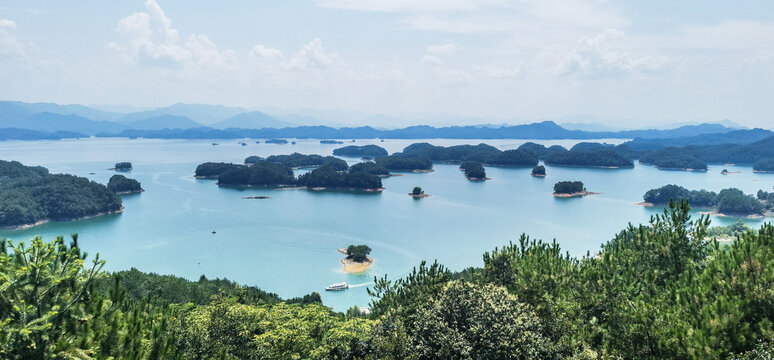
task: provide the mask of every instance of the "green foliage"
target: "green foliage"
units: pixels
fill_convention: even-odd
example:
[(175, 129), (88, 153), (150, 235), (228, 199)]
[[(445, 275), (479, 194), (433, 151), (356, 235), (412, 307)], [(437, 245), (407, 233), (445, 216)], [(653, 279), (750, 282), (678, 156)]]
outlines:
[(655, 204), (666, 204), (673, 200), (678, 202), (682, 200), (688, 201), (691, 205), (699, 207), (714, 207), (717, 203), (717, 194), (713, 192), (702, 190), (696, 191), (687, 189), (678, 185), (670, 184), (659, 188), (648, 190), (643, 197), (644, 201)]
[(682, 149), (673, 147), (669, 147), (664, 149), (659, 150), (643, 155), (640, 159), (641, 163), (654, 165), (660, 168), (669, 169), (680, 169), (707, 170), (707, 162), (701, 159), (682, 151)]
[(377, 189), (382, 187), (381, 178), (375, 175), (367, 174), (362, 172), (350, 173), (340, 173), (333, 168), (326, 165), (320, 167), (298, 177), (298, 185), (310, 187), (344, 188), (361, 189)]
[(111, 177), (107, 185), (108, 189), (116, 193), (132, 193), (139, 192), (143, 191), (140, 182), (134, 179), (128, 178), (122, 175), (116, 174)]
[(745, 223), (745, 222), (741, 220), (737, 220), (734, 224), (726, 226), (718, 226), (710, 227), (707, 232), (707, 236), (711, 238), (735, 238), (748, 231), (753, 229)]
[(375, 163), (391, 171), (403, 171), (424, 170), (428, 170), (432, 169), (432, 163), (430, 159), (421, 157), (415, 158), (410, 158), (397, 155), (391, 155), (389, 156), (376, 158)]
[(533, 175), (546, 175), (546, 171), (544, 166), (543, 165), (539, 165), (534, 167), (531, 173)]
[(415, 186), (412, 191), (412, 195), (420, 195), (424, 194), (424, 192), (421, 187)]
[(387, 156), (388, 152), (383, 148), (379, 146), (375, 145), (367, 145), (361, 146), (352, 145), (339, 148), (333, 150), (333, 155), (339, 156), (358, 157), (374, 157)]
[(200, 177), (205, 177), (216, 178), (223, 173), (229, 170), (239, 168), (240, 165), (228, 163), (216, 162), (206, 162), (198, 165), (195, 171), (195, 176)]
[(45, 168), (35, 167), (27, 167), (17, 162), (0, 161), (0, 220), (0, 226), (14, 226), (30, 224), (43, 220), (67, 220), (104, 213), (120, 211), (121, 207), (121, 199), (104, 185), (76, 176), (60, 174), (52, 175)]
[(270, 144), (287, 144), (288, 142), (287, 140), (283, 139), (268, 139), (270, 140), (266, 140), (265, 143)]
[(538, 160), (536, 156), (529, 152), (518, 149), (512, 150), (502, 151), (492, 146), (486, 144), (470, 145), (459, 145), (447, 147), (437, 146), (426, 143), (416, 143), (410, 145), (403, 149), (399, 156), (414, 158), (426, 158), (434, 161), (453, 162), (458, 163), (466, 161), (475, 161), (486, 164), (505, 166), (533, 166), (537, 164)]
[(770, 172), (774, 172), (774, 158), (764, 158), (766, 159), (761, 159), (755, 162), (753, 166), (753, 170), (758, 171)]
[(272, 186), (289, 184), (293, 184), (295, 180), (292, 169), (285, 165), (264, 161), (248, 166), (236, 166), (222, 173), (218, 177), (218, 185), (238, 185), (261, 186)]
[(132, 164), (129, 162), (119, 162), (114, 165), (114, 169), (118, 171), (125, 171), (132, 170)]
[(349, 245), (346, 250), (347, 256), (350, 259), (357, 262), (363, 262), (367, 260), (367, 255), (369, 255), (372, 249), (366, 245), (362, 244), (360, 245)]
[(363, 173), (372, 175), (383, 176), (389, 176), (390, 174), (389, 170), (383, 166), (371, 161), (366, 161), (368, 162), (363, 162), (353, 165), (349, 168), (349, 172), (353, 174), (356, 173)]
[(465, 176), (469, 179), (486, 179), (486, 173), (484, 168), (480, 162), (476, 161), (469, 160), (461, 163), (460, 167), (464, 172)]
[(328, 166), (338, 171), (344, 171), (348, 169), (346, 161), (330, 156), (325, 157), (318, 155), (306, 155), (298, 153), (294, 153), (289, 155), (273, 155), (268, 157), (266, 161), (274, 163), (278, 163), (293, 168), (311, 167), (324, 166)]
[(614, 149), (603, 148), (596, 150), (566, 150), (560, 149), (548, 150), (545, 159), (545, 163), (551, 165), (574, 166), (605, 167), (633, 167), (633, 162), (619, 154)]
[(265, 159), (261, 157), (253, 155), (246, 158), (245, 157), (244, 164), (249, 165), (264, 161)]
[(721, 190), (717, 197), (718, 211), (725, 214), (740, 214), (744, 215), (751, 214), (762, 214), (765, 208), (761, 202), (751, 195), (745, 195), (740, 189), (732, 188)]
[(554, 186), (554, 193), (559, 194), (571, 194), (580, 193), (586, 191), (583, 183), (579, 181), (559, 181)]

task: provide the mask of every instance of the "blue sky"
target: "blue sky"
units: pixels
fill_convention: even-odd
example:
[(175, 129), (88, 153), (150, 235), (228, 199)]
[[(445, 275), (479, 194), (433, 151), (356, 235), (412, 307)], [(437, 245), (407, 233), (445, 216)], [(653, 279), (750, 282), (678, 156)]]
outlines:
[(733, 1), (467, 0), (404, 0), (234, 1), (0, 1), (0, 99), (90, 104), (122, 104), (142, 107), (163, 106), (178, 102), (295, 109), (340, 109), (413, 118), (447, 113), (449, 119), (471, 117), (498, 122), (520, 123), (540, 120), (593, 121), (624, 127), (728, 119), (750, 126), (770, 127), (774, 89), (774, 3), (770, 1)]

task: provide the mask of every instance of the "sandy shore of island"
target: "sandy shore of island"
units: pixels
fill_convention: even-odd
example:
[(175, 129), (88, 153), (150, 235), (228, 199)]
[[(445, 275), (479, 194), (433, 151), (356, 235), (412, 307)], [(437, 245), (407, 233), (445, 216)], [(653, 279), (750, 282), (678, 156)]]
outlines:
[(774, 217), (774, 212), (766, 212), (762, 214), (742, 215), (726, 214), (715, 211), (700, 211), (699, 214), (704, 215), (710, 215), (714, 216), (731, 218), (748, 219), (761, 219), (769, 217)]
[(125, 210), (122, 206), (119, 210), (110, 212), (104, 212), (92, 215), (77, 218), (65, 219), (44, 219), (40, 220), (33, 224), (28, 224), (15, 226), (1, 227), (0, 228), (7, 230), (22, 230), (45, 224), (50, 222), (57, 221), (73, 221), (84, 220), (101, 216), (121, 213)]
[(412, 193), (409, 193), (408, 195), (413, 197), (414, 198), (422, 198), (429, 197), (432, 195), (426, 194), (421, 194), (417, 195)]
[(536, 177), (546, 177), (546, 174), (531, 174), (531, 176)]
[(467, 177), (468, 180), (473, 181), (481, 181), (490, 180), (492, 179), (487, 177), (483, 178), (471, 177)]
[[(369, 267), (374, 263), (374, 259), (370, 257), (366, 257), (368, 261), (360, 262), (356, 262), (345, 257), (345, 258), (340, 261), (344, 265), (343, 270), (349, 273), (361, 273), (367, 271)], [(347, 254), (346, 249), (340, 247), (337, 251), (345, 255)]]
[(647, 207), (651, 207), (655, 206), (655, 204), (650, 202), (638, 202), (640, 203), (635, 203), (635, 205)]
[(568, 193), (552, 193), (553, 196), (559, 198), (564, 198), (581, 197), (589, 195), (598, 195), (603, 193), (600, 193), (584, 191), (585, 192), (579, 192), (567, 194)]

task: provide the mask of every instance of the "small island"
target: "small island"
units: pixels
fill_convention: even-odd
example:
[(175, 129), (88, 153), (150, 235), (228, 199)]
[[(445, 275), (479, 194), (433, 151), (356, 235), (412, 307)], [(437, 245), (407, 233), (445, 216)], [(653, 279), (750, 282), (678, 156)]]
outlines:
[(654, 165), (659, 169), (666, 170), (699, 171), (707, 171), (707, 163), (703, 160), (691, 155), (684, 153), (678, 149), (670, 147), (643, 155), (640, 159), (640, 163)]
[(416, 199), (427, 197), (431, 196), (429, 195), (424, 193), (424, 190), (420, 187), (417, 186), (413, 188), (412, 192), (407, 195), (411, 196)]
[(561, 181), (554, 184), (554, 189), (553, 196), (561, 198), (582, 197), (582, 196), (600, 194), (598, 193), (588, 192), (584, 186), (583, 182), (579, 181)]
[(270, 144), (288, 144), (288, 141), (284, 139), (268, 139), (270, 140), (266, 140), (265, 143)]
[(120, 171), (129, 171), (133, 169), (131, 162), (119, 162), (115, 164), (113, 169), (111, 170)]
[(531, 176), (538, 177), (545, 177), (546, 175), (545, 167), (543, 165), (539, 165), (534, 167), (531, 173)]
[(108, 189), (119, 195), (138, 193), (145, 191), (141, 186), (140, 182), (134, 179), (131, 179), (119, 174), (111, 176), (107, 185)]
[(762, 191), (758, 191), (757, 198), (752, 195), (748, 195), (739, 189), (733, 188), (724, 189), (717, 193), (705, 190), (689, 190), (681, 186), (672, 184), (647, 191), (643, 197), (645, 203), (640, 204), (659, 205), (667, 204), (671, 201), (678, 201), (685, 200), (695, 207), (706, 209), (708, 214), (719, 216), (758, 218), (771, 215), (772, 210), (769, 201), (769, 193)]
[(350, 245), (345, 249), (338, 249), (338, 251), (347, 256), (340, 261), (344, 266), (343, 271), (350, 273), (361, 273), (367, 271), (369, 267), (374, 263), (374, 259), (368, 256), (372, 249), (366, 245)]
[(320, 141), (320, 144), (342, 144), (345, 142), (337, 140), (333, 140), (325, 139)]
[(764, 173), (774, 173), (774, 158), (764, 158), (766, 159), (757, 160), (753, 166), (753, 172)]
[(373, 158), (383, 156), (387, 156), (388, 154), (387, 150), (379, 146), (375, 145), (367, 145), (361, 146), (351, 145), (349, 146), (342, 147), (333, 150), (333, 155), (340, 156), (354, 157)]
[(467, 161), (463, 161), (459, 168), (464, 171), (465, 177), (469, 180), (474, 181), (478, 181), (489, 180), (486, 176), (485, 170), (483, 166), (480, 162), (476, 161)]

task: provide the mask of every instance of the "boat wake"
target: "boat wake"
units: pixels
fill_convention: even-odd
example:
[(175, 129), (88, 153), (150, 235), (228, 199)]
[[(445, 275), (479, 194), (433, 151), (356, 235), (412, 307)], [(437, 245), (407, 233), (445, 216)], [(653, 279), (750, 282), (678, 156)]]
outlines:
[(371, 285), (374, 283), (372, 282), (367, 282), (365, 283), (353, 285), (349, 285), (349, 288), (361, 287)]

